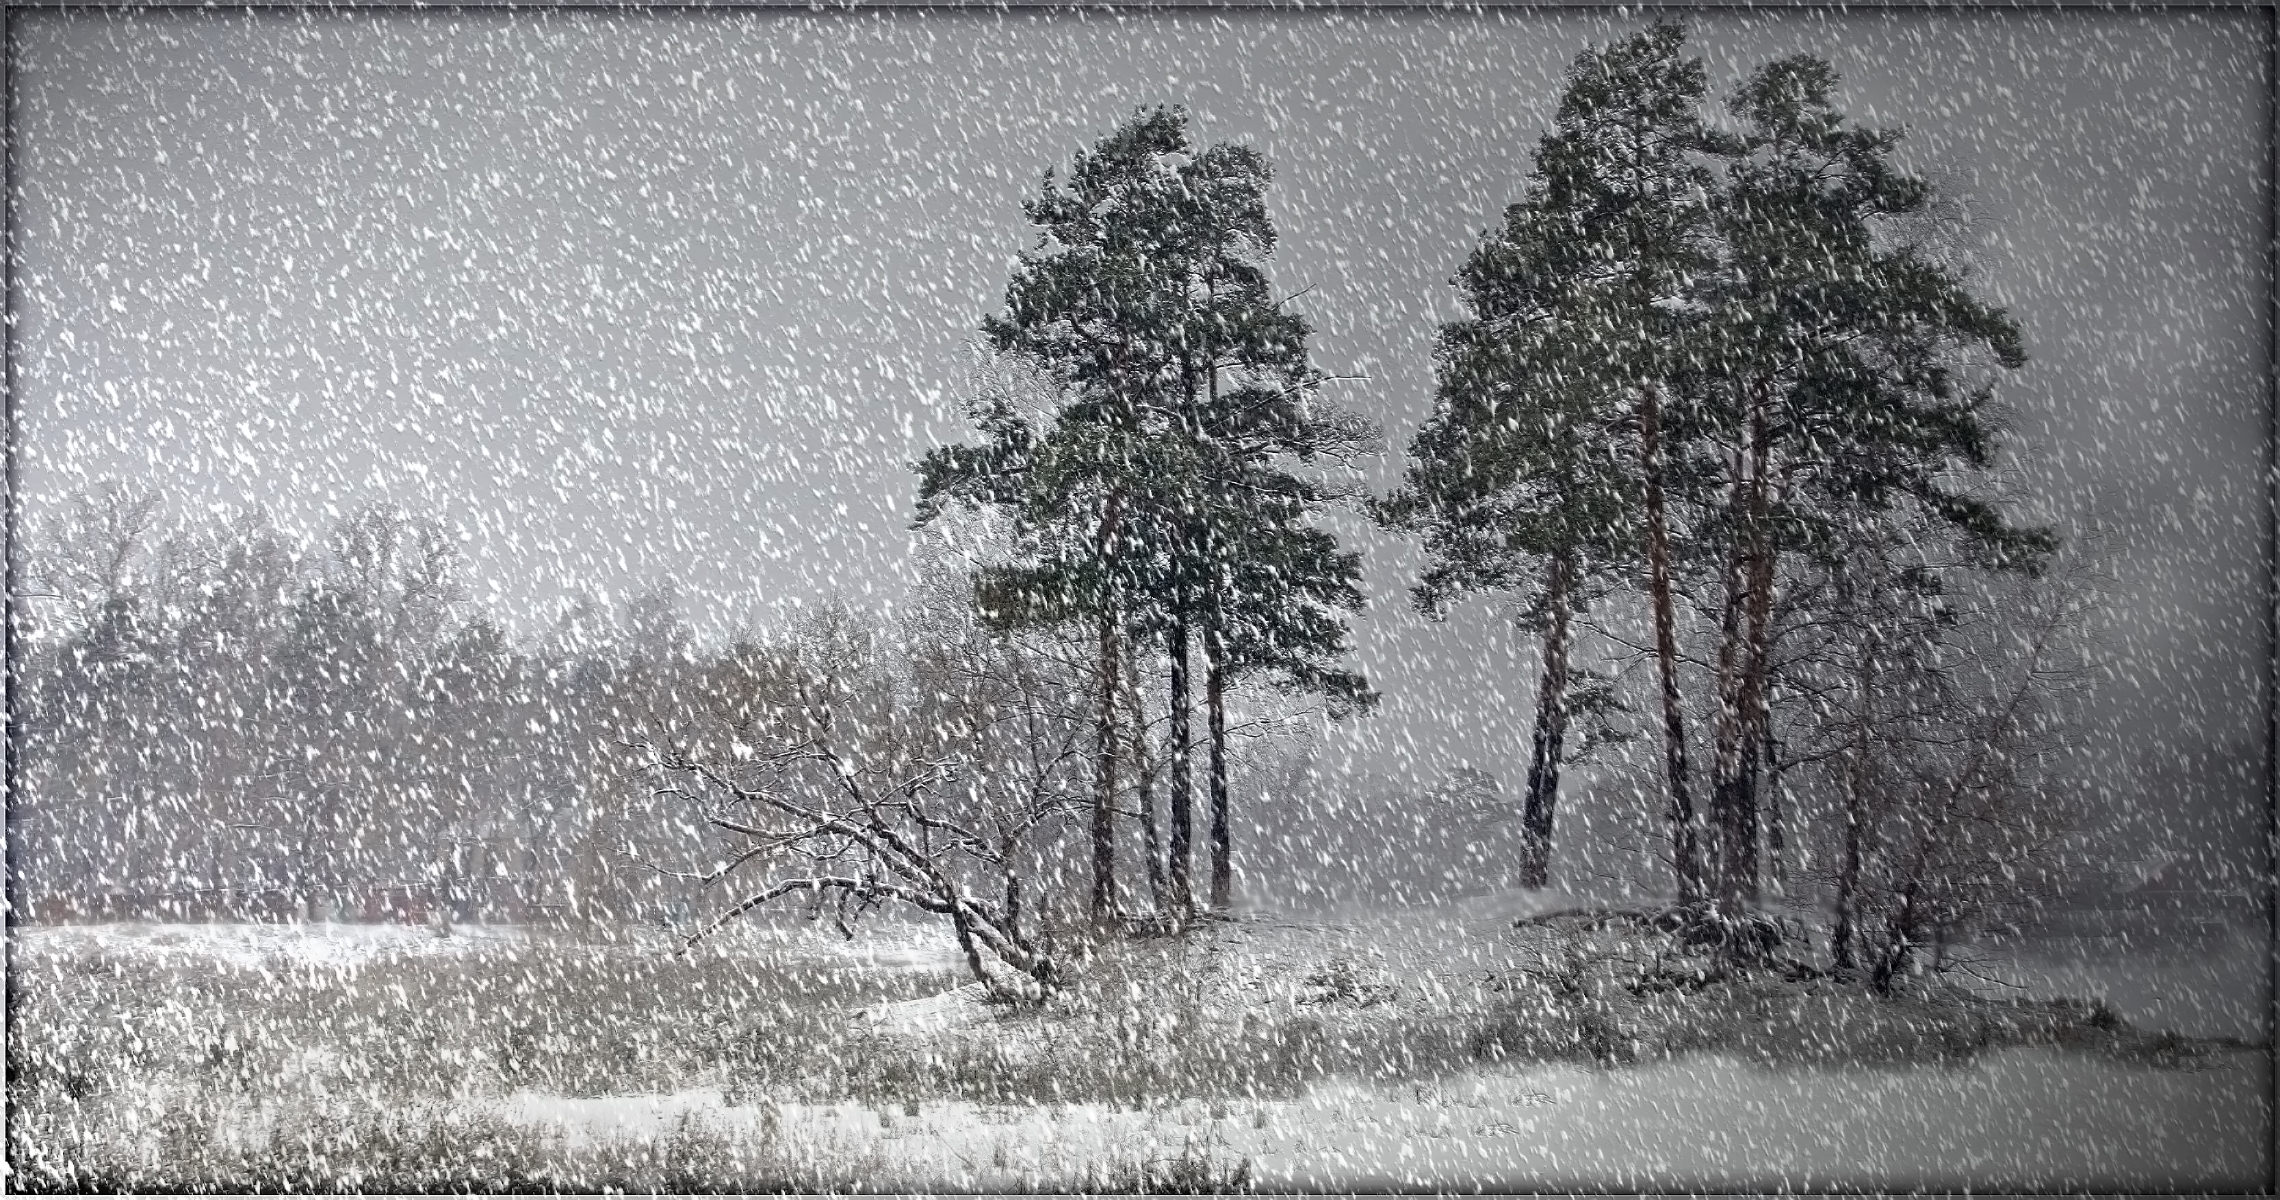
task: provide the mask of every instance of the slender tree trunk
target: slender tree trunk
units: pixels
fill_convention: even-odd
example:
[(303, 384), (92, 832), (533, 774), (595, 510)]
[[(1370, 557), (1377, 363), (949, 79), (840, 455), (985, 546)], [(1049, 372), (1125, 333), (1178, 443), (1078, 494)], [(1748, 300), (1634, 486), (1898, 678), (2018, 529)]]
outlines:
[(1646, 531), (1646, 549), (1663, 722), (1666, 779), (1670, 802), (1667, 815), (1672, 827), (1677, 888), (1681, 904), (1693, 904), (1702, 898), (1703, 885), (1698, 854), (1696, 819), (1689, 791), (1685, 725), (1678, 680), (1674, 606), (1668, 529), (1663, 490), (1659, 392), (1652, 386), (1642, 389), (1640, 407), (1641, 452)]
[[(1750, 566), (1747, 530), (1738, 533), (1725, 558), (1713, 687), (1715, 705), (1709, 817), (1708, 876), (1713, 911), (1724, 921), (1737, 921), (1742, 914), (1737, 894), (1736, 861), (1740, 844), (1738, 778), (1744, 768), (1744, 726), (1740, 681), (1744, 671), (1742, 645)], [(1734, 507), (1746, 509), (1744, 471), (1747, 456), (1737, 450), (1732, 467), (1736, 475)]]
[(1728, 548), (1721, 572), (1721, 598), (1712, 685), (1714, 709), (1712, 723), (1711, 792), (1708, 816), (1707, 872), (1712, 895), (1723, 895), (1730, 833), (1730, 786), (1739, 753), (1740, 729), (1738, 702), (1742, 616), (1748, 569), (1744, 535), (1737, 535), (1735, 543)]
[(1857, 905), (1865, 850), (1867, 809), (1871, 784), (1872, 696), (1877, 685), (1878, 661), (1875, 626), (1852, 601), (1850, 579), (1843, 583), (1846, 594), (1840, 598), (1840, 612), (1862, 623), (1862, 640), (1854, 671), (1855, 703), (1844, 780), (1844, 835), (1837, 879), (1831, 942), (1832, 965), (1841, 971), (1857, 970)]
[(1736, 454), (1736, 489), (1745, 520), (1730, 565), (1719, 658), (1720, 704), (1712, 804), (1716, 841), (1716, 911), (1727, 921), (1739, 921), (1760, 898), (1758, 782), (1765, 717), (1765, 687), (1770, 658), (1768, 642), (1775, 557), (1770, 520), (1771, 491), (1768, 475), (1767, 387), (1762, 380), (1753, 387), (1748, 441)]
[(1771, 758), (1771, 617), (1778, 558), (1770, 508), (1773, 485), (1769, 473), (1763, 408), (1757, 418), (1755, 513), (1756, 544), (1746, 618), (1743, 690), (1741, 696), (1743, 770), (1738, 786), (1739, 811), (1735, 822), (1743, 840), (1737, 843), (1738, 892), (1746, 903), (1755, 904), (1760, 900), (1763, 874), (1760, 850), (1760, 802), (1771, 774), (1765, 769)]
[(1870, 983), (1873, 990), (1879, 994), (1889, 994), (1895, 981), (1909, 971), (1917, 939), (1918, 881), (1912, 875), (1902, 893), (1883, 946), (1879, 948), (1871, 973)]
[[(1092, 858), (1092, 888), (1090, 914), (1096, 925), (1108, 925), (1116, 919), (1114, 806), (1117, 792), (1117, 767), (1120, 754), (1115, 693), (1121, 679), (1119, 606), (1113, 593), (1098, 620), (1098, 706), (1095, 753), (1095, 786), (1091, 824)], [(1098, 535), (1098, 550), (1103, 558), (1113, 557), (1121, 524), (1123, 497), (1121, 491), (1110, 491)]]
[(1832, 965), (1841, 972), (1856, 969), (1856, 907), (1863, 858), (1864, 822), (1862, 789), (1857, 781), (1848, 783), (1845, 797), (1844, 838), (1838, 876), (1831, 941)]
[(1224, 912), (1231, 906), (1231, 850), (1224, 694), (1226, 679), (1225, 647), (1217, 613), (1211, 614), (1206, 631), (1206, 683), (1209, 745), (1209, 791), (1211, 814), (1211, 857), (1210, 904), (1214, 910)]
[(1543, 638), (1543, 662), (1522, 817), (1523, 836), (1519, 883), (1523, 888), (1538, 889), (1548, 885), (1554, 819), (1567, 721), (1566, 692), (1570, 675), (1568, 644), (1575, 568), (1572, 554), (1554, 556), (1547, 582), (1547, 623)]
[(1113, 615), (1104, 615), (1099, 622), (1099, 699), (1096, 730), (1095, 785), (1091, 825), (1092, 865), (1091, 917), (1096, 924), (1107, 925), (1115, 919), (1114, 808), (1117, 786), (1118, 735), (1115, 690), (1119, 673), (1117, 623)]
[[(1231, 904), (1231, 853), (1224, 694), (1228, 677), (1221, 597), (1227, 586), (1212, 525), (1207, 521), (1203, 528), (1203, 559), (1212, 569), (1210, 607), (1205, 616), (1206, 693), (1209, 748), (1208, 771), (1211, 852), (1210, 907), (1224, 913)], [(1215, 352), (1208, 361), (1207, 388), (1211, 409), (1217, 411), (1219, 396), (1218, 360)]]
[[(1786, 896), (1788, 880), (1786, 853), (1788, 831), (1777, 744), (1769, 726), (1762, 731), (1760, 739), (1766, 810), (1766, 857), (1768, 878), (1777, 897)], [(1771, 704), (1769, 695), (1766, 713), (1770, 716)]]
[(968, 915), (962, 910), (954, 907), (950, 913), (956, 938), (966, 958), (969, 971), (993, 995), (1001, 994), (1001, 986), (987, 968), (981, 953), (981, 947), (974, 934)]
[(1138, 666), (1129, 655), (1125, 684), (1126, 703), (1132, 718), (1130, 743), (1138, 809), (1142, 826), (1143, 846), (1152, 910), (1160, 916), (1165, 910), (1164, 854), (1157, 818), (1147, 720), (1138, 685)]
[(1189, 678), (1189, 633), (1185, 615), (1174, 616), (1168, 640), (1170, 662), (1169, 697), (1170, 732), (1170, 823), (1168, 879), (1172, 912), (1176, 920), (1186, 920), (1193, 912), (1193, 892), (1191, 884), (1192, 798)]

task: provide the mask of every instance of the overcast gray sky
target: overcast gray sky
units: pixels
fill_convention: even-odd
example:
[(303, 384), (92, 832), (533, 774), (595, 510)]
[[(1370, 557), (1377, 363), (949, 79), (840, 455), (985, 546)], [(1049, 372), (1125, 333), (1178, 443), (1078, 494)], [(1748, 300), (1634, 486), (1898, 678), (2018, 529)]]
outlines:
[[(971, 339), (1029, 238), (1018, 211), (1042, 172), (1143, 104), (1189, 105), (1205, 138), (1250, 141), (1276, 165), (1277, 285), (1297, 292), (1345, 402), (1383, 421), (1392, 449), (1369, 482), (1385, 488), (1430, 400), (1432, 327), (1455, 310), (1447, 276), (1517, 189), (1571, 57), (1638, 24), (1601, 13), (901, 13), (27, 14), (19, 18), (24, 497), (35, 519), (76, 487), (112, 475), (159, 483), (184, 506), (260, 504), (302, 529), (377, 498), (433, 513), (462, 530), (474, 597), (528, 629), (543, 627), (570, 587), (678, 579), (707, 627), (834, 595), (884, 606), (907, 586), (912, 458), (964, 433), (955, 405)], [(1983, 289), (2022, 321), (2034, 361), (2003, 392), (2019, 412), (2020, 488), (2064, 528), (2098, 515), (2116, 526), (2120, 588), (2097, 727), (2083, 743), (2123, 802), (2189, 813), (2193, 844), (2246, 846), (2264, 819), (2253, 787), (2193, 798), (2139, 796), (2131, 771), (2145, 753), (2253, 749), (2261, 737), (2266, 561), (2269, 45), (2263, 13), (1712, 13), (1691, 23), (1720, 91), (1765, 57), (1808, 50), (1833, 59), (1855, 115), (1909, 127), (1908, 156), (1972, 199)], [(1359, 660), (1389, 697), (1382, 714), (1333, 742), (1332, 763), (1427, 782), (1460, 757), (1517, 782), (1534, 656), (1484, 601), (1435, 626), (1405, 610), (1411, 551), (1345, 521), (1367, 558), (1372, 606), (1357, 628)]]

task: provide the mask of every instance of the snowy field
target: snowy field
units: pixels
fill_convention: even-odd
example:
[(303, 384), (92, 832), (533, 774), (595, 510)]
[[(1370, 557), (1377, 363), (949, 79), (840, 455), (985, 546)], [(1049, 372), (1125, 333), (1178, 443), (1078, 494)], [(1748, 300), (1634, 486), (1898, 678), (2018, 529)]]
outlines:
[(954, 1102), (922, 1104), (916, 1116), (854, 1104), (729, 1107), (718, 1088), (650, 1096), (571, 1099), (520, 1093), (498, 1100), (496, 1110), (519, 1123), (560, 1129), (582, 1143), (665, 1137), (693, 1122), (739, 1137), (791, 1136), (806, 1150), (873, 1164), (875, 1182), (893, 1188), (1010, 1191), (1083, 1189), (1114, 1180), (1117, 1165), (1197, 1163), (1229, 1183), (1241, 1163), (1260, 1190), (1629, 1190), (1633, 1191), (2038, 1188), (2190, 1188), (2258, 1180), (2266, 1170), (2259, 1146), (2270, 1076), (2249, 1057), (2196, 1071), (2120, 1066), (2050, 1051), (1999, 1051), (1969, 1066), (1864, 1071), (1770, 1070), (1717, 1055), (1608, 1072), (1568, 1065), (1465, 1074), (1424, 1087), (1329, 1083), (1296, 1100), (1222, 1104), (1190, 1100), (1130, 1110), (1089, 1103), (1013, 1107)]
[(24, 1018), (10, 1156), (31, 1186), (216, 1186), (391, 1190), (444, 1185), (978, 1190), (2011, 1188), (2178, 1189), (2254, 1186), (2269, 1177), (2270, 1114), (2262, 951), (2253, 930), (2224, 930), (2097, 959), (2031, 939), (1982, 965), (1981, 992), (2103, 1000), (2128, 1035), (2057, 1025), (2033, 1035), (1957, 1026), (1944, 1011), (1805, 988), (1709, 991), (1665, 1005), (1601, 997), (1618, 1037), (1588, 1054), (1550, 1034), (1577, 1015), (1526, 1000), (1548, 951), (1511, 922), (1558, 901), (1499, 896), (1430, 908), (1320, 916), (1254, 914), (1188, 938), (1121, 944), (1093, 966), (1090, 998), (1063, 1010), (1008, 1012), (980, 1002), (939, 929), (883, 924), (849, 942), (805, 928), (742, 928), (687, 961), (657, 929), (603, 938), (497, 927), (126, 925), (33, 928), (23, 943)]
[[(502, 950), (565, 942), (560, 933), (509, 926), (457, 924), (444, 929), (423, 925), (379, 923), (124, 923), (34, 927), (25, 936), (39, 950), (66, 953), (115, 953), (154, 963), (187, 966), (213, 962), (253, 968), (271, 964), (344, 968), (417, 958), (482, 957)], [(951, 969), (957, 965), (956, 949), (928, 927), (883, 922), (867, 929), (857, 942), (824, 936), (805, 926), (786, 928), (738, 927), (715, 936), (740, 954), (784, 956), (794, 960), (821, 959), (856, 970)], [(619, 934), (626, 948), (670, 952), (673, 942), (662, 929), (634, 928)]]

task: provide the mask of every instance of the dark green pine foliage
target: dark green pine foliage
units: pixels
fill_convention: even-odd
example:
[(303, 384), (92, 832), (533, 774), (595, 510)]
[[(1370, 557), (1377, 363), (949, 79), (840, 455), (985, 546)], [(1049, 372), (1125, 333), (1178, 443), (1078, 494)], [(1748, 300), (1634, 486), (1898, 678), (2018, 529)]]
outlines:
[(1420, 610), (1438, 614), (1463, 595), (1487, 592), (1513, 595), (1522, 619), (1542, 640), (1542, 664), (1523, 810), (1522, 885), (1546, 885), (1557, 791), (1571, 717), (1586, 716), (1605, 737), (1613, 695), (1603, 679), (1580, 678), (1571, 661), (1574, 619), (1620, 570), (1646, 565), (1661, 672), (1666, 769), (1682, 896), (1690, 893), (1694, 873), (1683, 717), (1678, 699), (1665, 457), (1656, 441), (1667, 419), (1665, 379), (1682, 360), (1697, 319), (1685, 297), (1708, 266), (1708, 154), (1719, 146), (1697, 116), (1707, 86), (1700, 61), (1682, 58), (1683, 31), (1661, 24), (1636, 37), (1579, 55), (1522, 197), (1483, 239), (1454, 278), (1468, 316), (1442, 326), (1437, 345), (1436, 409), (1413, 441), (1405, 484), (1377, 508), (1381, 522), (1422, 535), (1431, 561), (1412, 594)]
[(1210, 510), (1217, 530), (1213, 542), (1216, 598), (1212, 610), (1213, 663), (1230, 679), (1257, 672), (1285, 693), (1323, 698), (1334, 719), (1369, 711), (1379, 698), (1360, 674), (1338, 664), (1351, 648), (1347, 617), (1363, 606), (1360, 553), (1342, 548), (1332, 534), (1311, 524), (1312, 513), (1331, 499), (1319, 484), (1287, 472), (1256, 468), (1221, 494), (1222, 500)]
[(2008, 315), (1971, 295), (1963, 278), (1903, 235), (1933, 200), (1930, 187), (1891, 161), (1900, 133), (1850, 124), (1831, 102), (1837, 74), (1825, 61), (1801, 55), (1764, 65), (1739, 88), (1729, 105), (1743, 132), (1729, 149), (1714, 209), (1721, 263), (1702, 299), (1706, 320), (1688, 390), (1704, 425), (1692, 443), (1709, 477), (1701, 544), (1723, 548), (1711, 813), (1718, 906), (1731, 917), (1758, 899), (1760, 866), (1759, 775), (1770, 730), (1774, 606), (1784, 560), (1822, 575), (1840, 569), (1849, 545), (1876, 529), (1927, 525), (1948, 531), (1978, 564), (1999, 569), (2037, 570), (2057, 544), (2048, 530), (2017, 526), (1976, 487), (1994, 463), (1998, 441), (1991, 378), (2026, 362), (2020, 332)]

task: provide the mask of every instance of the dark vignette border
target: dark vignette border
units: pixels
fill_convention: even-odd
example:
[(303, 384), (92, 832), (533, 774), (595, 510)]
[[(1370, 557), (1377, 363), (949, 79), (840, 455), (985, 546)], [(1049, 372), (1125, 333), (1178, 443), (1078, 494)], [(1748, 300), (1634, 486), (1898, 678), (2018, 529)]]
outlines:
[[(21, 767), (16, 729), (21, 715), (21, 643), (25, 630), (23, 550), (20, 543), (19, 298), (16, 279), (19, 250), (16, 60), (20, 14), (121, 11), (360, 13), (581, 10), (670, 14), (712, 11), (832, 12), (961, 10), (987, 12), (1142, 12), (1172, 10), (1314, 13), (1396, 11), (1483, 13), (1490, 11), (1905, 11), (2135, 12), (2261, 10), (2266, 14), (2267, 65), (2266, 220), (2268, 405), (2265, 426), (2266, 483), (2263, 540), (2271, 577), (2262, 633), (2267, 719), (2262, 768), (2268, 814), (2265, 877), (2269, 949), (2265, 966), (2276, 1044), (2280, 1046), (2280, 0), (1801, 0), (1244, 0), (586, 0), (235, 0), (0, 0), (0, 611), (0, 925), (6, 1015), (0, 1018), (0, 1053), (15, 1037), (19, 927), (24, 909), (15, 802)], [(2280, 1058), (2272, 1075), (2272, 1176), (2264, 1194), (2280, 1194)], [(0, 1092), (0, 1129), (7, 1121), (7, 1099)], [(0, 1150), (0, 1195), (5, 1193), (4, 1150)]]

